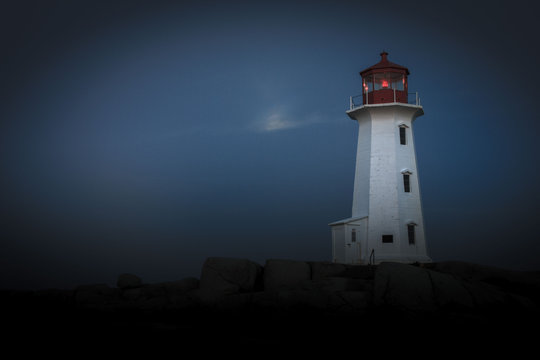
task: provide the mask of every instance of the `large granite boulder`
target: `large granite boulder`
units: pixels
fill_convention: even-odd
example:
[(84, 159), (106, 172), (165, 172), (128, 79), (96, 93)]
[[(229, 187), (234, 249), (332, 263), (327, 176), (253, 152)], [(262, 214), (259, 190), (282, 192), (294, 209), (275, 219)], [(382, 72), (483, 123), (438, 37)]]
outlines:
[(320, 278), (316, 280), (311, 280), (302, 282), (302, 288), (306, 290), (311, 290), (327, 292), (348, 291), (372, 291), (372, 282), (367, 280), (361, 279), (348, 278), (340, 277), (326, 277), (324, 278)]
[[(520, 308), (534, 308), (534, 302), (529, 298), (494, 285), (491, 282), (494, 276), (501, 277), (504, 272), (496, 271), (491, 276), (488, 269), (475, 270), (476, 266), (465, 266), (461, 264), (451, 267), (451, 272), (446, 264), (446, 272), (441, 272), (439, 265), (430, 265), (429, 268), (396, 263), (382, 263), (378, 267), (375, 277), (374, 290), (374, 305), (387, 305), (412, 311), (434, 311), (446, 309), (479, 310), (495, 309), (516, 311)], [(520, 284), (516, 279), (512, 284)], [(430, 270), (437, 267), (439, 271)]]
[(428, 274), (432, 286), (435, 304), (439, 307), (453, 307), (470, 308), (475, 305), (474, 299), (466, 282), (464, 282), (448, 274), (439, 273), (425, 269), (424, 271)]
[(371, 305), (372, 297), (369, 292), (361, 291), (337, 291), (329, 294), (328, 301), (326, 308), (334, 312), (347, 313), (353, 312), (357, 313), (366, 311), (369, 307)]
[(303, 282), (311, 279), (311, 267), (307, 262), (288, 260), (267, 260), (264, 269), (264, 290), (270, 292), (281, 290), (293, 289), (301, 287)]
[(517, 271), (504, 269), (466, 262), (454, 261), (446, 261), (430, 264), (429, 269), (442, 273), (449, 274), (459, 279), (469, 282), (480, 282), (491, 285), (501, 291), (527, 297), (540, 303), (540, 272), (536, 271)]
[(160, 310), (168, 308), (180, 309), (189, 307), (194, 305), (194, 301), (189, 294), (191, 291), (198, 288), (199, 280), (195, 278), (187, 278), (176, 281), (166, 282), (151, 284), (145, 284), (138, 287), (131, 287), (120, 290), (121, 292), (122, 305), (125, 307), (146, 310)]
[(120, 302), (119, 290), (108, 286), (107, 284), (90, 284), (88, 285), (82, 285), (77, 287), (74, 291), (74, 300), (77, 305), (90, 308), (95, 308), (100, 309), (114, 307)]
[(224, 295), (246, 292), (254, 291), (259, 283), (262, 272), (262, 267), (258, 264), (247, 259), (243, 259), (216, 257), (212, 257), (207, 259), (203, 265), (200, 282), (200, 293), (214, 293)]
[(161, 283), (159, 284), (164, 287), (169, 295), (173, 295), (184, 294), (199, 287), (199, 279), (192, 277), (188, 277), (179, 280)]
[(373, 279), (376, 266), (372, 265), (355, 265), (326, 262), (309, 262), (311, 268), (313, 281), (329, 277), (341, 277), (350, 278), (371, 280)]
[(129, 274), (125, 273), (127, 274), (122, 274), (118, 276), (117, 283), (117, 287), (122, 290), (127, 289), (138, 288), (142, 286), (142, 279), (137, 276), (133, 274)]
[(430, 276), (426, 270), (418, 267), (397, 263), (383, 263), (379, 265), (375, 275), (374, 292), (374, 305), (385, 305), (407, 310), (418, 311), (434, 311), (436, 307), (434, 292)]
[(311, 267), (311, 278), (314, 280), (318, 280), (329, 277), (341, 277), (346, 273), (347, 267), (345, 264), (334, 263), (330, 262), (308, 262)]

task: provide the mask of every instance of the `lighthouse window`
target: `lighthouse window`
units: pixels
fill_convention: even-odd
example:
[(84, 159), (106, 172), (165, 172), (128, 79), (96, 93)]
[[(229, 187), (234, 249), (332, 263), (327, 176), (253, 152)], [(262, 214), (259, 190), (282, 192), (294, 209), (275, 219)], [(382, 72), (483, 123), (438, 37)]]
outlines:
[(403, 174), (404, 191), (406, 192), (410, 192), (410, 175), (408, 174)]
[(385, 243), (393, 243), (393, 235), (382, 235), (382, 242)]
[(400, 91), (404, 91), (405, 83), (406, 81), (404, 76), (400, 74), (392, 74), (392, 88)]
[(406, 145), (406, 129), (405, 127), (401, 127), (399, 128), (400, 134), (400, 144), (402, 145)]
[(408, 235), (408, 240), (410, 245), (414, 245), (415, 243), (415, 225), (413, 224), (409, 224), (407, 225)]
[(356, 242), (356, 230), (354, 229), (352, 229), (351, 236), (351, 242)]

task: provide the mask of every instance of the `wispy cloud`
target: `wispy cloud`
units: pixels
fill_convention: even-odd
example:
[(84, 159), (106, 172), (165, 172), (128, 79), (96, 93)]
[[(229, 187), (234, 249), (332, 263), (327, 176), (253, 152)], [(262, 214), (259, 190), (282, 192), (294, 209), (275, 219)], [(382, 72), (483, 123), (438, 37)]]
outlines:
[(273, 132), (286, 130), (310, 125), (321, 122), (321, 118), (315, 115), (310, 117), (307, 119), (294, 119), (286, 114), (285, 112), (280, 110), (281, 111), (273, 111), (273, 112), (252, 124), (252, 128), (256, 131), (261, 132)]
[(285, 118), (283, 114), (279, 112), (275, 112), (270, 115), (258, 123), (258, 127), (260, 131), (269, 132), (282, 130), (294, 128), (299, 126), (300, 124), (289, 119)]

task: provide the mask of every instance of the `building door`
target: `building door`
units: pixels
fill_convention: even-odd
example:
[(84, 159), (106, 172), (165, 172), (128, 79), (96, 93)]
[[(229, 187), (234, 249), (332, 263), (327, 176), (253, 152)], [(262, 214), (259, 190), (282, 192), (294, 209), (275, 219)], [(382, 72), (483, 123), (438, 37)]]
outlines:
[(347, 263), (352, 264), (361, 264), (361, 237), (362, 233), (360, 232), (361, 228), (360, 226), (356, 226), (348, 226), (347, 243), (346, 247), (347, 255)]

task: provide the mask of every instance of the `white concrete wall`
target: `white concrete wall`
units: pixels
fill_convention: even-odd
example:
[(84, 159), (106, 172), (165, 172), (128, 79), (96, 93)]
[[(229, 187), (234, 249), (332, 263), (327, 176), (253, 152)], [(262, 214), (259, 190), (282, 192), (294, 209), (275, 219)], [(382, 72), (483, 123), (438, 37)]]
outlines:
[(345, 263), (346, 259), (345, 230), (345, 225), (336, 225), (332, 227), (332, 235), (333, 249), (333, 253), (332, 257), (334, 262), (341, 263)]
[[(383, 104), (364, 106), (349, 112), (349, 116), (357, 120), (359, 125), (359, 136), (353, 200), (353, 216), (368, 216), (366, 249), (361, 253), (368, 256), (374, 248), (376, 261), (430, 261), (426, 253), (419, 185), (412, 125), (415, 118), (423, 114), (422, 107), (408, 105)], [(409, 245), (406, 224), (411, 221), (417, 224), (415, 245)], [(407, 169), (411, 172), (410, 179), (411, 193), (404, 193), (402, 170)], [(407, 144), (401, 146), (399, 136), (399, 124), (407, 125)], [(382, 243), (382, 235), (393, 235), (393, 243)]]
[(367, 115), (358, 120), (359, 127), (357, 147), (356, 166), (354, 183), (353, 198), (352, 213), (351, 218), (367, 216), (369, 212), (369, 199), (370, 177), (371, 138), (372, 134), (371, 119), (368, 113)]
[[(400, 247), (401, 254), (415, 258), (426, 254), (423, 219), (418, 172), (416, 160), (416, 155), (414, 143), (413, 120), (406, 117), (396, 117), (397, 126), (404, 124), (407, 126), (406, 131), (407, 140), (406, 145), (398, 145), (396, 154), (397, 158), (396, 165), (397, 163), (396, 171), (398, 182), (401, 181), (400, 187), (398, 193), (398, 199), (400, 218), (400, 223), (399, 225), (401, 242)], [(409, 245), (407, 229), (407, 225), (412, 222), (415, 222), (415, 245)], [(410, 192), (406, 193), (403, 188), (403, 171), (406, 169), (410, 171)], [(399, 144), (399, 129), (398, 129), (396, 141)]]
[[(343, 220), (343, 222), (338, 222), (331, 224), (332, 236), (332, 258), (334, 262), (350, 264), (360, 264), (369, 260), (369, 256), (367, 244), (367, 229), (368, 221), (367, 216), (363, 218), (352, 218)], [(353, 241), (352, 233), (354, 229), (356, 236), (356, 241)]]
[[(367, 218), (363, 218), (358, 220), (352, 221), (346, 224), (345, 228), (346, 254), (346, 258), (345, 262), (349, 264), (359, 264), (363, 263), (366, 259), (367, 247)], [(356, 236), (356, 241), (352, 243), (352, 231), (355, 230)]]

